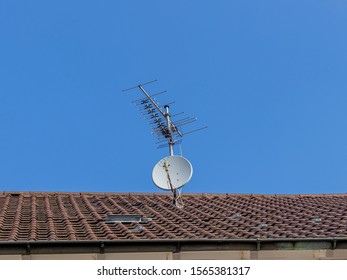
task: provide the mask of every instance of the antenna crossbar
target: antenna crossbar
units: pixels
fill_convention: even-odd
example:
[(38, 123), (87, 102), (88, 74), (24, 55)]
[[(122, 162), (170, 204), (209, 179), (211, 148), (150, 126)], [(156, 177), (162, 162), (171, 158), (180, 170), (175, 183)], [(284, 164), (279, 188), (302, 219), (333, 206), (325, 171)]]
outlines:
[(147, 85), (151, 83), (158, 81), (155, 79), (156, 80), (152, 80), (148, 82), (141, 84), (140, 84), (136, 86), (135, 86), (122, 90), (123, 92), (131, 90), (136, 88), (141, 87), (145, 85)]
[(181, 127), (188, 124), (196, 121), (196, 119), (191, 119), (193, 120), (188, 120), (184, 122), (178, 123), (180, 124), (175, 124), (176, 128), (179, 127)]
[(205, 126), (200, 128), (184, 133), (184, 135), (185, 135), (198, 131), (208, 128), (208, 126)]
[[(134, 103), (143, 102), (141, 101), (145, 101), (148, 99), (146, 98), (142, 98), (140, 99), (135, 100), (131, 101)], [(154, 94), (152, 94), (151, 97), (159, 95), (167, 92), (168, 91), (164, 91)]]

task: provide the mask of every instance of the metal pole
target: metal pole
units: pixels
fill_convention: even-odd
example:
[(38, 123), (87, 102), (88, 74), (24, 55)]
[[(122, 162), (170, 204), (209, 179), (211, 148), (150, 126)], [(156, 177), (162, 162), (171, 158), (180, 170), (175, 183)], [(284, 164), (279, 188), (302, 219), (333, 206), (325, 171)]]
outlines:
[[(165, 116), (167, 123), (168, 132), (169, 138), (168, 137), (169, 150), (170, 156), (172, 156), (174, 155), (173, 150), (173, 142), (171, 132), (171, 124), (170, 120), (169, 105), (166, 105), (164, 106), (165, 110)], [(177, 193), (175, 188), (173, 191), (172, 189), (173, 195), (173, 203), (176, 207), (177, 205)]]
[(169, 146), (169, 150), (170, 156), (172, 156), (174, 155), (173, 150), (173, 142), (171, 132), (171, 124), (170, 120), (169, 105), (166, 105), (164, 106), (165, 110), (165, 116), (167, 123), (168, 134), (169, 136), (168, 142)]

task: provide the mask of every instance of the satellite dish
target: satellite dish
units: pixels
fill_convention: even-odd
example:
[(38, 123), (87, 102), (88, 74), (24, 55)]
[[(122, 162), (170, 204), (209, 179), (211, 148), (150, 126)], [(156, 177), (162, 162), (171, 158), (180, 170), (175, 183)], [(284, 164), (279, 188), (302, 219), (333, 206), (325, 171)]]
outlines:
[(178, 189), (182, 187), (189, 182), (192, 176), (193, 170), (191, 163), (183, 157), (179, 156), (168, 156), (159, 161), (153, 168), (152, 177), (154, 184), (161, 189), (171, 191)]

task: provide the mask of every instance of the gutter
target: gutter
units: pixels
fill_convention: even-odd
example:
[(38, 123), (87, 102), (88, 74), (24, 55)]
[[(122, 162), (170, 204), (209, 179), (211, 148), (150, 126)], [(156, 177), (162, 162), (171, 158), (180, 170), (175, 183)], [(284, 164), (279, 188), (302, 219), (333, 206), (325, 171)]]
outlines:
[(339, 237), (335, 238), (289, 238), (247, 239), (177, 239), (135, 240), (89, 240), (45, 241), (0, 241), (0, 255), (5, 255), (20, 254), (24, 255), (37, 254), (64, 254), (93, 253), (102, 254), (106, 253), (157, 252), (173, 252), (173, 253), (185, 251), (244, 251), (277, 250), (324, 250), (347, 249), (347, 237)]

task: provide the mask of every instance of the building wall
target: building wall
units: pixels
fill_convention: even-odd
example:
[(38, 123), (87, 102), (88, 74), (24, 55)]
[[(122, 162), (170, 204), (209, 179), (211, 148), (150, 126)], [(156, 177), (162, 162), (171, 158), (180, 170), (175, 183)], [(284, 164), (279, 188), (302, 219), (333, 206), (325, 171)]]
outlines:
[(261, 260), (302, 260), (331, 259), (347, 259), (347, 250), (342, 250), (339, 249), (335, 250), (274, 250), (252, 251), (200, 251), (182, 252), (174, 254), (174, 259), (189, 260), (193, 259), (206, 260), (243, 260), (241, 259), (250, 260), (258, 259)]

